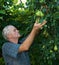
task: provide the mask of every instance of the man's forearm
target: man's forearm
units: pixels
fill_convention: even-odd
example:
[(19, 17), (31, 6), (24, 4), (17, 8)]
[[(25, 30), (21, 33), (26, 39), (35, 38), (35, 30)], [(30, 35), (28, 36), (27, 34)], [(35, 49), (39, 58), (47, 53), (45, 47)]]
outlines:
[(26, 39), (21, 45), (22, 46), (28, 50), (32, 43), (34, 39), (37, 32), (35, 29), (32, 29), (31, 33), (30, 33)]

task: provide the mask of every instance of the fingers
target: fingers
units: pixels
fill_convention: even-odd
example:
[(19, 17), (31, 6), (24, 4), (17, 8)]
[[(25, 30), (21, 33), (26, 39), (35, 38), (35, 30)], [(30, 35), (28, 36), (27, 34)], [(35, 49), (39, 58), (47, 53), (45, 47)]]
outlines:
[(47, 22), (45, 19), (41, 25), (44, 26)]
[(34, 25), (36, 27), (41, 29), (47, 22), (48, 21), (44, 20), (43, 23), (38, 23), (36, 19), (36, 21)]

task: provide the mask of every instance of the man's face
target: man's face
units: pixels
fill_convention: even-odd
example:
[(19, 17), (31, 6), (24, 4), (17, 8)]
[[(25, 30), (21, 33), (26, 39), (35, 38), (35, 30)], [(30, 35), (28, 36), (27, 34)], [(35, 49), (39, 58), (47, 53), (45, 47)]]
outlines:
[(12, 39), (16, 38), (16, 39), (20, 37), (20, 36), (19, 32), (16, 27), (12, 26), (10, 28), (10, 32), (7, 37)]

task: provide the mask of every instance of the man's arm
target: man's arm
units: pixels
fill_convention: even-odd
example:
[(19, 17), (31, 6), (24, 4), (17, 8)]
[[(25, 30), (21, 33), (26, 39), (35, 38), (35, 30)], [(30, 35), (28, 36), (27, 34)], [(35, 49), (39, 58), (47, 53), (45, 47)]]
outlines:
[(46, 24), (46, 22), (45, 20), (42, 24), (40, 23), (35, 22), (37, 23), (35, 23), (31, 32), (24, 42), (20, 45), (19, 50), (19, 52), (30, 50), (29, 49), (37, 33), (42, 26)]

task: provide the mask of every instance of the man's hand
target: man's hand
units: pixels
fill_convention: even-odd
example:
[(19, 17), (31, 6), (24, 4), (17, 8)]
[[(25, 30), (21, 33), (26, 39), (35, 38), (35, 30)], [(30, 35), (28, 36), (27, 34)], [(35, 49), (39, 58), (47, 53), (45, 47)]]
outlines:
[(34, 24), (33, 29), (37, 31), (38, 30), (42, 28), (47, 22), (48, 21), (44, 20), (43, 23), (38, 23), (37, 20)]

